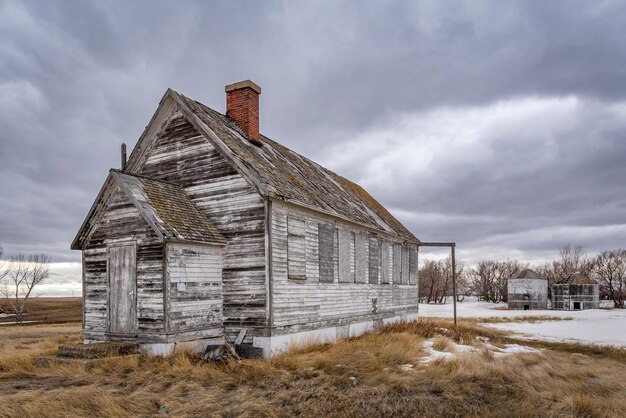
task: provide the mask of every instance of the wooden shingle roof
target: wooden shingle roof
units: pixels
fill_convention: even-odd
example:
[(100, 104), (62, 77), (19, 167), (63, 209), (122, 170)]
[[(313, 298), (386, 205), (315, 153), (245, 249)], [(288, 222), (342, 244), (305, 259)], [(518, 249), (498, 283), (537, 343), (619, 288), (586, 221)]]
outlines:
[(399, 236), (409, 241), (420, 242), (415, 236), (382, 205), (360, 186), (308, 159), (263, 135), (261, 146), (254, 145), (246, 139), (236, 124), (229, 118), (200, 103), (173, 91), (169, 90), (181, 108), (192, 120), (195, 125), (208, 128), (202, 133), (210, 135), (213, 141), (227, 148), (243, 174), (257, 184), (259, 192), (264, 195), (277, 198), (359, 223), (384, 232)]
[(163, 239), (220, 244), (225, 244), (225, 240), (218, 231), (200, 211), (197, 207), (189, 198), (180, 186), (175, 185), (155, 180), (112, 171), (112, 176), (130, 198), (133, 203), (140, 211), (144, 217)]

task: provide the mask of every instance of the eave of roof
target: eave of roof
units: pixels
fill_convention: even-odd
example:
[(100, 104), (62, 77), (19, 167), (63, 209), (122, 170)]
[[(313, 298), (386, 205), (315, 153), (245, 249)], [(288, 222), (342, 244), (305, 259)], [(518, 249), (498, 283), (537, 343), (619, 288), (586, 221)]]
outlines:
[(119, 186), (157, 235), (161, 241), (176, 241), (222, 245), (226, 243), (224, 238), (188, 197), (180, 186), (175, 185), (164, 182), (124, 173), (118, 170), (112, 169), (72, 244), (71, 249), (81, 249), (95, 229), (94, 225), (101, 214), (104, 210), (106, 201), (115, 185)]

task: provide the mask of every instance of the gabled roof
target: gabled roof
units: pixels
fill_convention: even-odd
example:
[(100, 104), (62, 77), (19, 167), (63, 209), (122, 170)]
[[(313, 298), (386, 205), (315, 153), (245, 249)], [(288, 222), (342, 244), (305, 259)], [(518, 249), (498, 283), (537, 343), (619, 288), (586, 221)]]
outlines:
[(542, 277), (537, 273), (534, 271), (530, 269), (525, 269), (519, 273), (515, 276), (512, 278), (517, 279), (540, 279), (547, 280), (546, 278)]
[[(104, 210), (106, 201), (114, 185), (118, 185), (138, 210), (162, 241), (168, 240), (183, 241), (217, 244), (225, 244), (225, 240), (216, 229), (189, 198), (181, 187), (176, 185), (123, 173), (112, 169), (108, 178), (72, 245), (72, 249), (80, 249), (89, 237), (89, 233), (85, 233), (89, 224), (94, 225)], [(93, 226), (90, 231), (94, 230)]]
[(254, 145), (247, 140), (237, 126), (230, 118), (169, 89), (166, 95), (170, 94), (182, 111), (194, 126), (231, 160), (240, 173), (254, 186), (261, 195), (280, 199), (342, 218), (416, 242), (420, 241), (363, 188), (276, 142), (262, 135), (262, 146)]
[(596, 283), (581, 273), (579, 272), (574, 272), (567, 275), (557, 282), (555, 284), (596, 284)]

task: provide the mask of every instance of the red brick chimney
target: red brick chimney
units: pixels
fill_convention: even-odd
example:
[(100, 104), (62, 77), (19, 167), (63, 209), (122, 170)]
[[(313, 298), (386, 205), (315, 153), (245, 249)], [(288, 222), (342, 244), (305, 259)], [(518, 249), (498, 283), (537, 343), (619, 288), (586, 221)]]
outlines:
[(239, 82), (225, 86), (227, 96), (226, 109), (226, 115), (230, 117), (239, 127), (244, 133), (248, 140), (254, 143), (260, 143), (259, 120), (259, 96), (261, 93), (261, 88), (256, 84), (249, 80)]

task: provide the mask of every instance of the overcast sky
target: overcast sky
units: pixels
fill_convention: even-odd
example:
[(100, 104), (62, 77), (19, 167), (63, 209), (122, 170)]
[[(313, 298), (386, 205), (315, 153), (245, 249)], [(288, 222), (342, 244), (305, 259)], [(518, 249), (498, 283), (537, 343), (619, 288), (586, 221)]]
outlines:
[(135, 144), (168, 86), (224, 113), (224, 85), (249, 78), (261, 86), (261, 132), (364, 186), (422, 240), (456, 240), (462, 258), (470, 264), (484, 258), (538, 261), (553, 258), (559, 246), (569, 242), (583, 245), (589, 252), (626, 246), (626, 1), (498, 1), (316, 2), (40, 1), (0, 1), (0, 243), (9, 254), (46, 252), (55, 263), (47, 294), (80, 292), (80, 253), (68, 249), (110, 168), (119, 166), (119, 143)]

